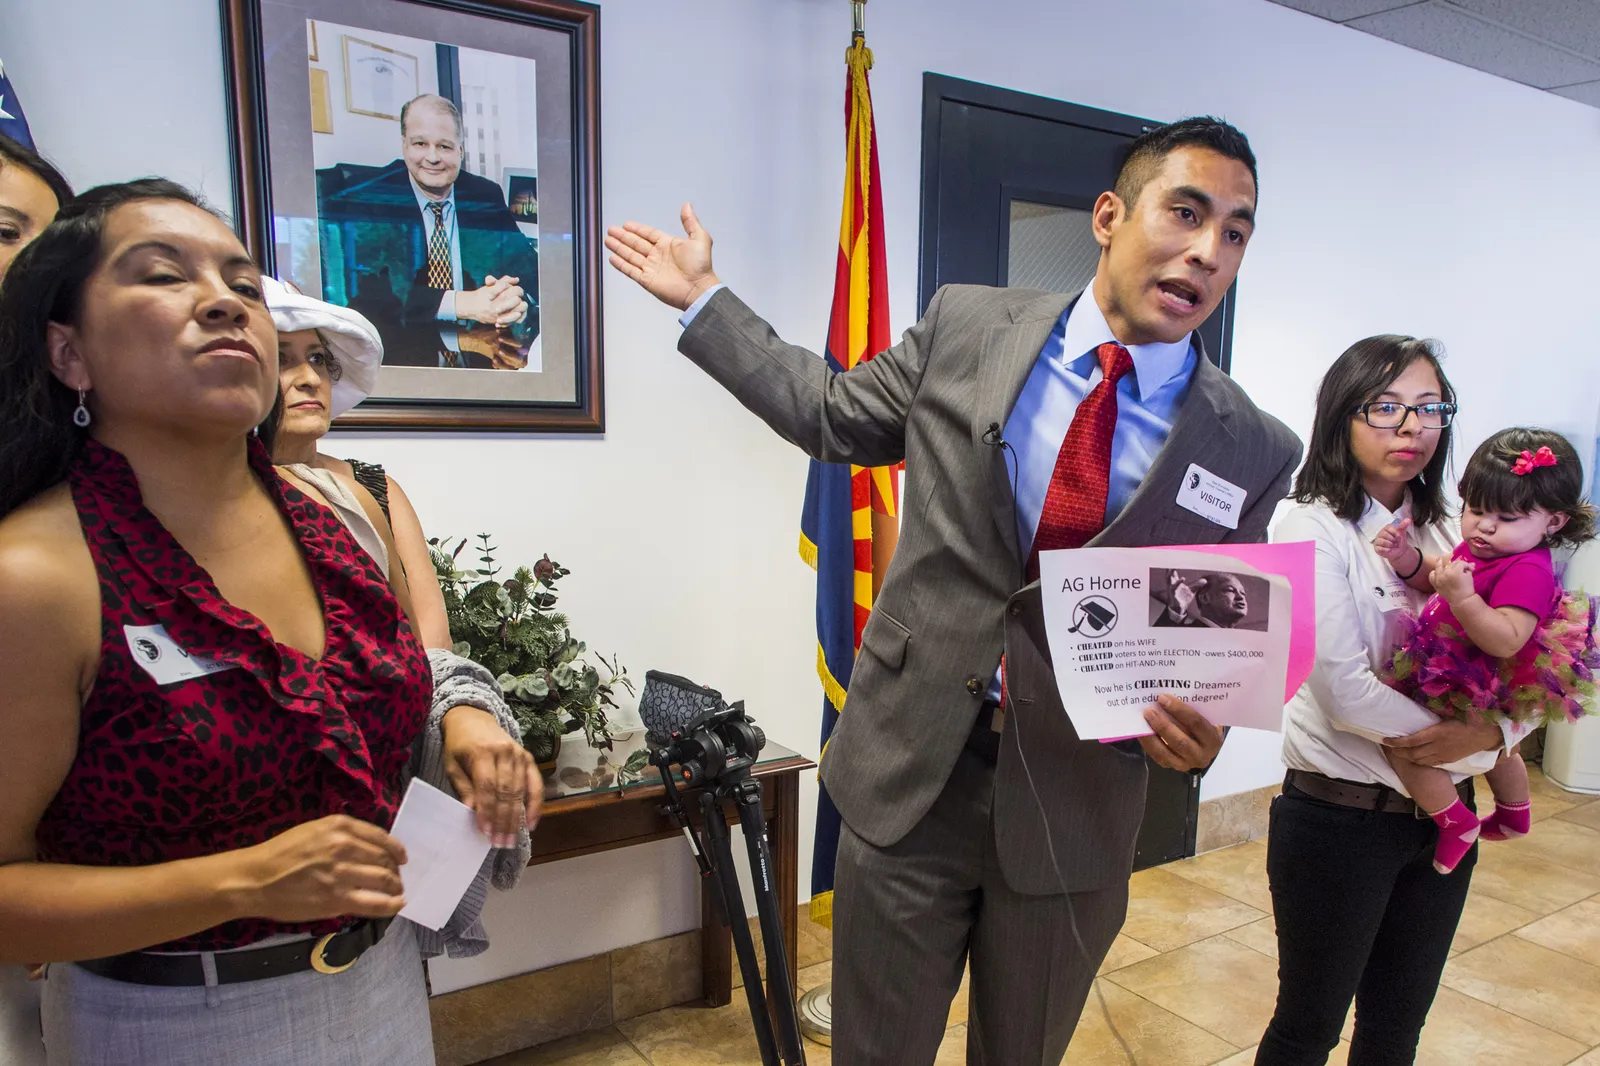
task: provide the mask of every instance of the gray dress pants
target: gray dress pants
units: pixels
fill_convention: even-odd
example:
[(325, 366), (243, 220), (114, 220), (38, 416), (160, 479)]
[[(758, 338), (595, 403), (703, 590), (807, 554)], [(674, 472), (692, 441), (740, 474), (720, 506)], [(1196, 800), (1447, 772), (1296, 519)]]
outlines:
[[(994, 763), (969, 747), (962, 753), (940, 797), (919, 824), (893, 847), (875, 848), (844, 825), (838, 847), (834, 904), (833, 1014), (832, 1060), (836, 1066), (931, 1066), (943, 1037), (949, 1008), (969, 959), (971, 972), (967, 1052), (968, 1066), (1058, 1066), (1073, 1034), (1095, 974), (1126, 916), (1127, 884), (1092, 892), (1038, 896), (1022, 895), (1007, 887), (1000, 869), (992, 825)], [(1057, 856), (1064, 869), (1073, 857)]]
[(311, 971), (270, 979), (217, 986), (168, 988), (125, 983), (100, 977), (72, 964), (50, 966), (44, 990), (43, 1023), (48, 1066), (433, 1066), (435, 1059), (423, 966), (411, 923), (402, 918), (346, 972), (329, 975)]

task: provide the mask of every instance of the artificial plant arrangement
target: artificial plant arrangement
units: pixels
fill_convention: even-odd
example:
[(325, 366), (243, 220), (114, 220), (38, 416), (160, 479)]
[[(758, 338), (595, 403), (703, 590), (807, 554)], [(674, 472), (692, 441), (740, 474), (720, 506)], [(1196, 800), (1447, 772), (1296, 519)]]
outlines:
[[(571, 573), (545, 555), (531, 567), (520, 566), (503, 582), (488, 533), (477, 535), (478, 568), (460, 571), (456, 565), (469, 540), (463, 538), (452, 549), (447, 540), (430, 539), (430, 552), (444, 597), (454, 652), (479, 663), (495, 675), (522, 732), (522, 743), (539, 763), (554, 761), (562, 735), (582, 730), (589, 745), (609, 751), (612, 745), (606, 709), (618, 707), (613, 695), (619, 686), (633, 694), (634, 684), (614, 656), (608, 660), (572, 637), (566, 616), (553, 608), (557, 601), (556, 583)], [(590, 653), (599, 664), (599, 669), (585, 659)]]

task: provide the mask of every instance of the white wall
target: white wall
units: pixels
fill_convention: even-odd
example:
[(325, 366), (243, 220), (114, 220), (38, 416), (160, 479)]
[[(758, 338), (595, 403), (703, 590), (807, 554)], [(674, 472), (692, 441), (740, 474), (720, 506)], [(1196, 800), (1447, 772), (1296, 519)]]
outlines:
[[(1242, 273), (1234, 372), (1260, 403), (1306, 435), (1319, 374), (1350, 341), (1383, 330), (1439, 335), (1451, 350), (1448, 367), (1464, 399), (1463, 446), (1508, 423), (1543, 422), (1573, 434), (1581, 454), (1593, 454), (1600, 307), (1588, 272), (1600, 225), (1589, 204), (1600, 167), (1600, 112), (1257, 0), (1123, 0), (1114, 11), (1085, 0), (880, 0), (868, 8), (895, 327), (911, 324), (915, 302), (922, 71), (929, 70), (1157, 119), (1214, 111), (1244, 128), (1262, 159), (1260, 225)], [(607, 436), (595, 438), (376, 435), (340, 440), (337, 451), (389, 463), (434, 534), (488, 531), (529, 559), (547, 551), (573, 569), (565, 597), (581, 636), (630, 665), (686, 672), (744, 698), (775, 740), (815, 755), (819, 692), (813, 672), (812, 583), (793, 546), (806, 464), (675, 353), (676, 318), (613, 274), (606, 274)], [(692, 197), (717, 242), (718, 271), (785, 336), (818, 345), (825, 331), (842, 183), (841, 106), (849, 15), (838, 1), (610, 0), (604, 4), (604, 217), (672, 225), (681, 199)], [(214, 0), (156, 0), (126, 8), (84, 0), (0, 9), (0, 47), (42, 144), (81, 185), (156, 170), (199, 184), (225, 203), (227, 167)], [(492, 913), (503, 945), (474, 964), (437, 967), (435, 979), (451, 986), (693, 926), (680, 850), (541, 867)], [(1276, 735), (1235, 733), (1206, 786), (1207, 796), (1254, 787), (1277, 778)], [(600, 898), (616, 925), (571, 920), (573, 899)], [(124, 106), (130, 84), (141, 88), (136, 111)]]

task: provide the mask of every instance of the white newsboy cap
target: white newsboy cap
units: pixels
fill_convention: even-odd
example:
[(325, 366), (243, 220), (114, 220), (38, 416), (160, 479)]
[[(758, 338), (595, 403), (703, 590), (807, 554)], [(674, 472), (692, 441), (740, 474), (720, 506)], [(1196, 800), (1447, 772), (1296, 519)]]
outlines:
[(369, 395), (375, 386), (383, 355), (383, 345), (376, 327), (359, 312), (307, 296), (288, 283), (264, 276), (262, 280), (263, 294), (278, 332), (318, 331), (340, 365), (341, 375), (332, 385), (330, 417), (337, 417), (353, 408)]

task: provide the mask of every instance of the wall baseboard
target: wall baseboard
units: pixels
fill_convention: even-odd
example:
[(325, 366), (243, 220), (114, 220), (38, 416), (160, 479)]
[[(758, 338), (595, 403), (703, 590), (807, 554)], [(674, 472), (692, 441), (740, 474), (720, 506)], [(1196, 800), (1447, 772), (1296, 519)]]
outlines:
[[(699, 929), (432, 997), (430, 1003), (437, 1066), (464, 1066), (676, 1006), (704, 1001), (701, 934)], [(802, 971), (832, 959), (832, 932), (810, 921), (804, 904), (800, 905), (798, 967)], [(749, 919), (759, 961), (764, 961), (759, 923)], [(742, 977), (736, 965), (733, 972), (736, 1001), (742, 1001)]]
[(1267, 833), (1272, 798), (1281, 793), (1281, 783), (1275, 783), (1257, 789), (1204, 801), (1199, 805), (1196, 841), (1196, 855), (1265, 837)]
[(436, 996), (429, 1000), (437, 1066), (462, 1066), (614, 1024), (624, 1020), (702, 998), (701, 933), (696, 930)]

